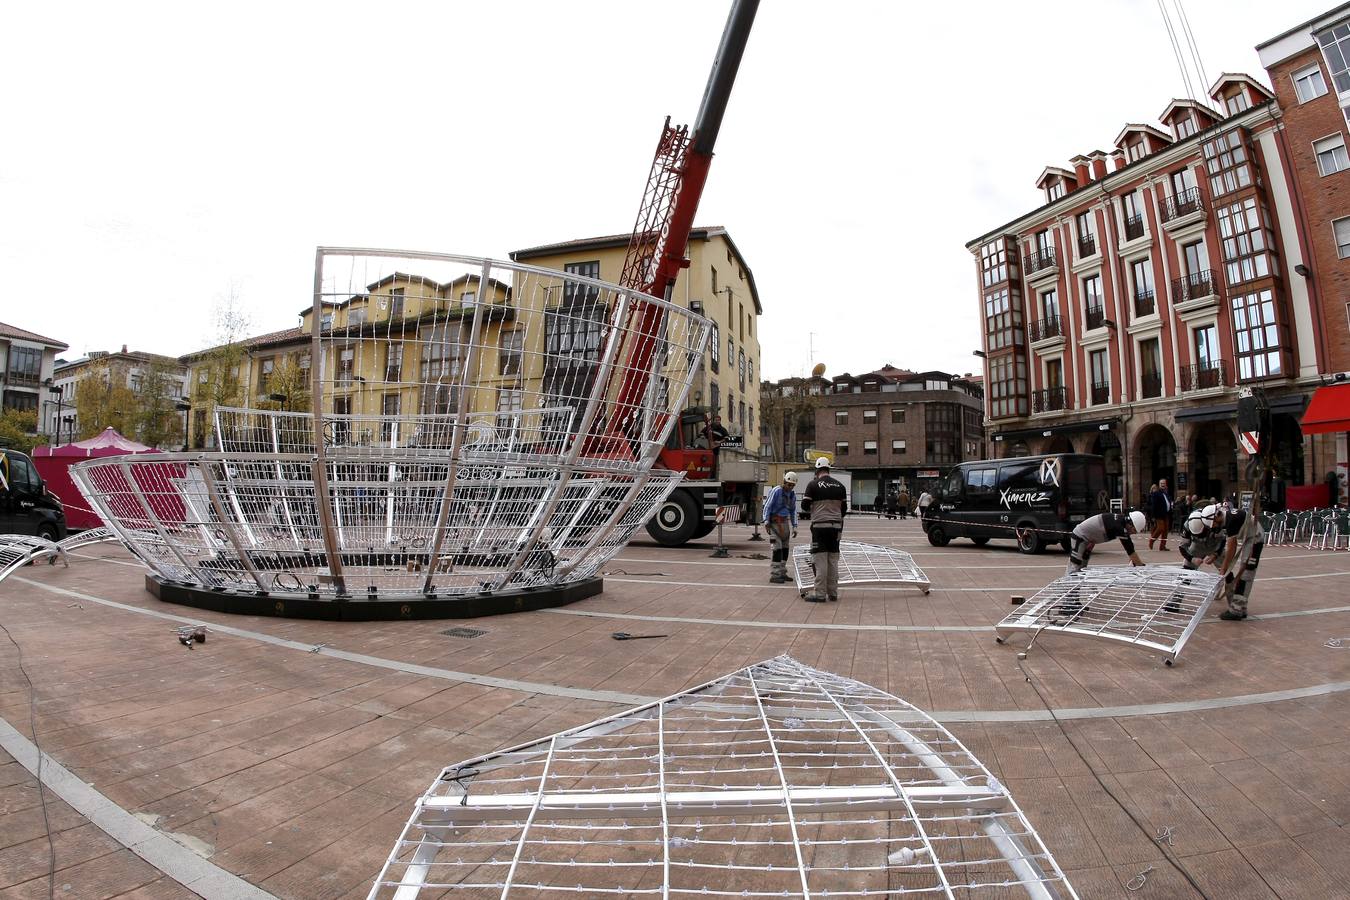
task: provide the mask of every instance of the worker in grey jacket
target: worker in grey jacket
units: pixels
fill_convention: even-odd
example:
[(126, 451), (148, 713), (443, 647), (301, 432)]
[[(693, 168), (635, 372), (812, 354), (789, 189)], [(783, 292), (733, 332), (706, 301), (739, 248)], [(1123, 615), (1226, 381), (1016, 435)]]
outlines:
[(1129, 535), (1143, 532), (1147, 526), (1145, 514), (1138, 510), (1128, 514), (1109, 512), (1089, 517), (1075, 527), (1072, 533), (1069, 559), (1065, 575), (1081, 572), (1088, 565), (1094, 546), (1116, 539), (1120, 541), (1134, 567), (1144, 565), (1137, 552)]
[(810, 514), (812, 543), (811, 549), (814, 572), (813, 588), (802, 596), (809, 602), (838, 601), (839, 551), (844, 516), (847, 512), (847, 491), (843, 484), (830, 475), (830, 462), (822, 456), (816, 462), (816, 477), (806, 488), (803, 495), (803, 511)]

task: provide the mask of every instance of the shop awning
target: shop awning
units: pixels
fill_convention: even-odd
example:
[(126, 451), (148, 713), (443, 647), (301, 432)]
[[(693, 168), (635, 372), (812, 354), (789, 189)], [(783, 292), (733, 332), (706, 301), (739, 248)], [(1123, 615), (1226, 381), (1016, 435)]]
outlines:
[(1047, 424), (1039, 427), (1027, 428), (997, 432), (992, 437), (993, 441), (998, 442), (1032, 436), (1050, 436), (1056, 434), (1069, 434), (1090, 431), (1113, 431), (1119, 423), (1119, 418), (1106, 419), (1056, 424)]
[[(1177, 410), (1173, 415), (1177, 421), (1200, 422), (1233, 420), (1236, 416), (1237, 403), (1227, 403), (1192, 407)], [(1307, 402), (1307, 396), (1303, 394), (1293, 394), (1269, 398), (1269, 408), (1272, 413), (1284, 413), (1295, 415), (1302, 411)]]
[(1311, 401), (1300, 422), (1303, 434), (1350, 432), (1350, 383), (1319, 387), (1314, 393)]

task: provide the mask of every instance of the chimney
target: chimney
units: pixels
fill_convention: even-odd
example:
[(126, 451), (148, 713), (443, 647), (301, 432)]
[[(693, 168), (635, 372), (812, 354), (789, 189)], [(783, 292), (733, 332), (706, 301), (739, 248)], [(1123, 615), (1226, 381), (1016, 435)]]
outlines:
[(1100, 151), (1095, 151), (1089, 156), (1094, 180), (1106, 177), (1107, 173), (1106, 155)]
[(1076, 176), (1077, 186), (1080, 188), (1085, 187), (1092, 179), (1089, 162), (1088, 158), (1081, 156), (1077, 156), (1071, 160)]
[(1118, 171), (1126, 167), (1127, 164), (1124, 152), (1119, 150), (1112, 153), (1111, 157), (1113, 164), (1113, 171)]
[(123, 344), (120, 351), (123, 355), (128, 353), (128, 348), (126, 344)]

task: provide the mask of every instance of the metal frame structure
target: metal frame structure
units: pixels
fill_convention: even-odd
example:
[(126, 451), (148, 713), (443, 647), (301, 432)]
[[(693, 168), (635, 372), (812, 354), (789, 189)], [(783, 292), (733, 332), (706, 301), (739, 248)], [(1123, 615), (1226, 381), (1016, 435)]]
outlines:
[[(869, 584), (896, 584), (917, 586), (926, 596), (930, 591), (931, 584), (927, 574), (915, 563), (911, 554), (894, 548), (853, 541), (841, 541), (839, 556), (839, 584), (844, 585)], [(799, 590), (809, 589), (814, 583), (814, 568), (809, 545), (799, 544), (793, 548), (794, 576)]]
[(269, 360), (269, 376), (288, 363), (308, 386), (279, 396), (268, 382), (241, 377), (240, 406), (217, 406), (212, 417), (221, 452), (94, 459), (71, 468), (72, 478), (119, 539), (165, 583), (236, 595), (400, 600), (557, 589), (594, 577), (681, 480), (683, 474), (653, 467), (701, 362), (711, 328), (709, 320), (665, 300), (573, 273), (472, 257), (408, 251), (319, 248), (306, 338)]
[(1029, 598), (995, 626), (1001, 644), (1014, 632), (1030, 632), (1034, 635), (1026, 650), (1045, 632), (1100, 639), (1161, 651), (1168, 666), (1176, 660), (1212, 601), (1217, 598), (1224, 584), (1221, 575), (1171, 566), (1148, 566), (1140, 567), (1094, 567), (1060, 577)]
[(116, 539), (106, 528), (98, 528), (85, 531), (72, 535), (59, 542), (53, 542), (41, 536), (0, 534), (0, 583), (19, 569), (45, 557), (52, 566), (59, 559), (64, 566), (69, 566), (65, 555), (68, 551), (92, 544)]
[(917, 708), (883, 691), (779, 656), (676, 695), (568, 731), (446, 768), (422, 797), (369, 894), (372, 900), (468, 892), (471, 896), (528, 897), (556, 896), (891, 897), (902, 895), (1076, 897), (1065, 876), (1007, 790), (952, 734)]

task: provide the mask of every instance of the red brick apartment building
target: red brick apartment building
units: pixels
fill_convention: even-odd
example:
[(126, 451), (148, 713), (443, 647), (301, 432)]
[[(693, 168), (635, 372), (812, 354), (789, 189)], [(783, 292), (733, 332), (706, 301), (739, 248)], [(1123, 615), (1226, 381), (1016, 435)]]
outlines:
[(1306, 217), (1296, 190), (1299, 155), (1285, 129), (1276, 95), (1248, 75), (1224, 73), (1214, 84), (1205, 103), (1183, 98), (1168, 103), (1155, 124), (1127, 124), (1108, 152), (1096, 151), (1072, 158), (1067, 168), (1048, 166), (1037, 181), (1044, 205), (966, 244), (975, 260), (984, 329), (986, 416), (996, 457), (1071, 450), (1104, 454), (1115, 494), (1136, 503), (1152, 482), (1166, 476), (1175, 491), (1221, 496), (1237, 488), (1240, 469), (1235, 410), (1239, 386), (1261, 385), (1270, 399), (1280, 478), (1289, 485), (1317, 483), (1338, 460), (1332, 442), (1310, 440), (1299, 424), (1331, 361), (1324, 325), (1331, 301), (1304, 271), (1315, 264), (1305, 249)]

